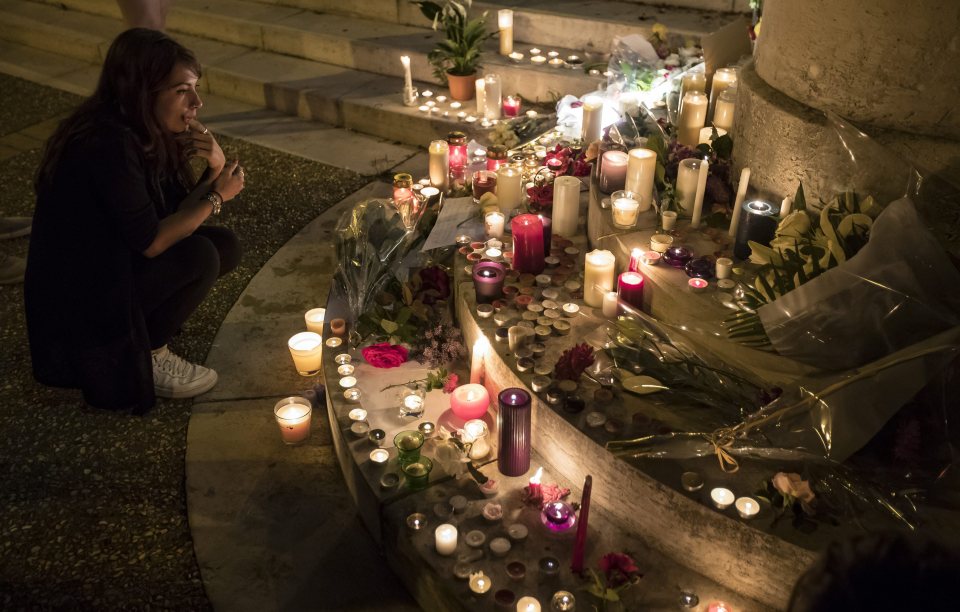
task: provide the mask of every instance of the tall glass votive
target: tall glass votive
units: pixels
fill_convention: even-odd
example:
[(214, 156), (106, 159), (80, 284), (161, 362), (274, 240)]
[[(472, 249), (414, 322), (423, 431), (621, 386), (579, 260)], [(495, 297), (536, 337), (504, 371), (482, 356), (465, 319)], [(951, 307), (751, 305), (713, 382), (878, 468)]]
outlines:
[(304, 376), (311, 376), (316, 374), (320, 371), (322, 364), (322, 348), (323, 344), (322, 337), (316, 332), (301, 332), (291, 337), (288, 342), (288, 347), (298, 373)]
[(274, 409), (275, 418), (280, 430), (283, 442), (292, 445), (301, 443), (309, 437), (311, 424), (312, 412), (310, 401), (304, 397), (291, 396), (277, 402)]
[(636, 225), (639, 214), (640, 203), (638, 198), (632, 192), (621, 190), (614, 192), (611, 196), (611, 201), (612, 217), (614, 226), (620, 229), (627, 229), (632, 228)]
[(394, 440), (394, 444), (398, 452), (398, 460), (401, 466), (412, 463), (420, 459), (420, 452), (424, 442), (424, 435), (418, 431), (409, 430), (407, 431), (402, 431), (395, 436)]
[(305, 323), (308, 331), (322, 335), (325, 316), (325, 308), (315, 308), (305, 312)]
[(491, 145), (487, 148), (486, 159), (486, 170), (496, 172), (500, 166), (508, 163), (507, 147), (504, 145)]
[(416, 460), (402, 465), (401, 469), (406, 479), (407, 486), (412, 490), (421, 490), (426, 488), (433, 465), (432, 461), (428, 457), (421, 456)]
[(503, 265), (499, 263), (490, 261), (483, 261), (474, 265), (473, 272), (473, 279), (478, 303), (490, 303), (502, 297), (502, 293), (505, 276), (505, 269)]
[(531, 451), (531, 397), (525, 390), (518, 388), (507, 388), (500, 392), (498, 399), (499, 406), (498, 417), (499, 444), (498, 453), (498, 469), (505, 476), (521, 476), (529, 470)]
[(485, 170), (478, 170), (472, 173), (472, 195), (474, 203), (478, 204), (485, 193), (496, 193), (497, 183), (497, 176), (496, 172)]

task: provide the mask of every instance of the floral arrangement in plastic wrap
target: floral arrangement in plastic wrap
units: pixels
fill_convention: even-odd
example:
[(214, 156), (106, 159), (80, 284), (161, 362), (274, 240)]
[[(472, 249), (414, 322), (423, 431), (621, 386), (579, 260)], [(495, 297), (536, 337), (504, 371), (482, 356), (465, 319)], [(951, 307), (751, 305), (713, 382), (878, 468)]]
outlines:
[(599, 610), (607, 610), (616, 604), (618, 609), (622, 609), (622, 593), (640, 580), (643, 576), (632, 557), (625, 553), (609, 553), (602, 556), (598, 563), (599, 572), (593, 569), (588, 570), (592, 581), (587, 590), (592, 595), (599, 600)]

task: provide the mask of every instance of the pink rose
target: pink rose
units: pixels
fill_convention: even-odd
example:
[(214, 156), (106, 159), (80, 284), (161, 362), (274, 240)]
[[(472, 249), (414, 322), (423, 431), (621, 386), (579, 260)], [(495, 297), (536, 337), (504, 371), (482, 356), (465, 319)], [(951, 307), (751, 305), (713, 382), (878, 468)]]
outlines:
[(371, 365), (378, 368), (391, 368), (401, 366), (408, 358), (408, 351), (403, 345), (394, 345), (384, 342), (363, 348), (361, 352), (365, 360)]
[(443, 392), (448, 394), (453, 392), (457, 387), (459, 378), (457, 374), (453, 373), (448, 375), (443, 387)]
[(815, 498), (815, 495), (810, 486), (809, 481), (802, 480), (801, 475), (794, 473), (786, 473), (780, 472), (773, 477), (772, 483), (775, 489), (783, 495), (792, 497), (800, 501), (805, 512), (812, 513), (812, 505)]

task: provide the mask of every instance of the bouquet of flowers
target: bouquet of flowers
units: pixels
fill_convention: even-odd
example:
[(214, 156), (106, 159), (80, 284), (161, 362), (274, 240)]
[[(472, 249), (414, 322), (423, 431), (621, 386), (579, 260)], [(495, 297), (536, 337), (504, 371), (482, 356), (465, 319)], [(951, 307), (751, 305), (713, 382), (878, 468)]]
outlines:
[(621, 593), (639, 581), (643, 575), (639, 570), (633, 558), (626, 553), (608, 553), (601, 558), (598, 564), (599, 572), (593, 569), (589, 570), (593, 583), (586, 590), (600, 600), (599, 610), (608, 610), (608, 605), (621, 602)]

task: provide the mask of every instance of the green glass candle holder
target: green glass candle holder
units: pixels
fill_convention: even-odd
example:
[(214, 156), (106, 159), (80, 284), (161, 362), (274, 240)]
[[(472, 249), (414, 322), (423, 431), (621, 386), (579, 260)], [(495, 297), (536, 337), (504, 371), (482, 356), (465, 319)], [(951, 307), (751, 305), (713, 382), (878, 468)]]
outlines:
[(394, 439), (394, 444), (398, 451), (398, 456), (399, 464), (403, 466), (416, 461), (420, 458), (420, 451), (425, 439), (420, 431), (402, 431), (397, 434)]
[(407, 485), (411, 490), (420, 490), (425, 489), (429, 481), (429, 477), (433, 467), (433, 463), (428, 457), (419, 457), (418, 459), (403, 466), (402, 470), (405, 476)]

